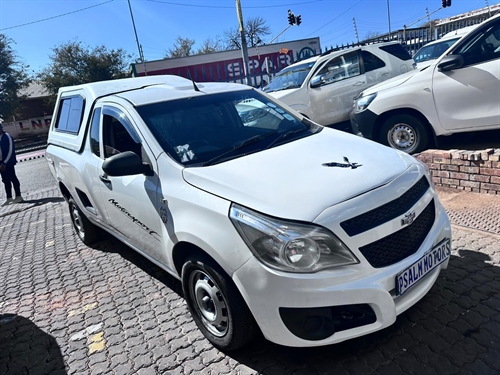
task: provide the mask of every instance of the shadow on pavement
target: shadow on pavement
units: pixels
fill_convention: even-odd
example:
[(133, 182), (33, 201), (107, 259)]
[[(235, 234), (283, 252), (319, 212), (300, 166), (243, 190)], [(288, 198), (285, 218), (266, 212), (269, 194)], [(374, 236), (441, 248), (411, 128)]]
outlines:
[(27, 318), (14, 314), (0, 314), (0, 373), (7, 375), (30, 374), (45, 374), (62, 375), (67, 373), (65, 367), (63, 357), (59, 346), (54, 338), (39, 328)]
[(150, 276), (161, 282), (167, 287), (180, 296), (183, 297), (182, 287), (181, 282), (169, 274), (161, 268), (140, 254), (109, 234), (105, 234), (104, 240), (89, 246), (93, 249), (109, 253), (116, 253), (139, 268)]

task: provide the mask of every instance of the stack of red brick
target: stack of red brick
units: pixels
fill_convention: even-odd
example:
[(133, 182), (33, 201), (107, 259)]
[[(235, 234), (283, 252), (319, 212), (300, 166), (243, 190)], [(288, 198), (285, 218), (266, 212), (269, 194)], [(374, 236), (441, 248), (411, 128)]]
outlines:
[(431, 171), (433, 177), (434, 183), (438, 186), (453, 188), (461, 190), (493, 194), (500, 194), (500, 149), (487, 149), (480, 151), (475, 151), (453, 150), (446, 151), (442, 150), (428, 150), (414, 156), (428, 165)]

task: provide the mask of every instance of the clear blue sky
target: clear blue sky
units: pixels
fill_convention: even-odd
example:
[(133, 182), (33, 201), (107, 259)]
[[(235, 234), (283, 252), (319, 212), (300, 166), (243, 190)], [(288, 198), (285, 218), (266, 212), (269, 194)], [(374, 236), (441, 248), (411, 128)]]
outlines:
[[(48, 64), (53, 47), (68, 41), (80, 41), (91, 47), (103, 45), (111, 49), (121, 48), (137, 57), (138, 51), (127, 0), (0, 0), (0, 32), (14, 40), (13, 48), (21, 60), (36, 72)], [(360, 40), (370, 32), (388, 32), (388, 17), (387, 0), (241, 0), (243, 18), (262, 16), (271, 28), (272, 33), (265, 42), (270, 40), (288, 26), (287, 10), (291, 9), (296, 15), (302, 15), (302, 25), (289, 28), (276, 42), (314, 37), (320, 37), (321, 47), (356, 41), (353, 22), (355, 16)], [(167, 50), (172, 47), (177, 36), (185, 37), (196, 40), (195, 49), (207, 38), (221, 38), (225, 29), (237, 26), (236, 0), (130, 0), (139, 40), (146, 60), (155, 60), (163, 58)], [(391, 30), (399, 29), (426, 16), (426, 7), (431, 13), (441, 7), (441, 0), (389, 0)], [(485, 7), (487, 0), (452, 0), (452, 6), (439, 10), (431, 18), (443, 18)], [(489, 0), (489, 5), (498, 4), (500, 0)], [(422, 24), (426, 18), (414, 25)]]

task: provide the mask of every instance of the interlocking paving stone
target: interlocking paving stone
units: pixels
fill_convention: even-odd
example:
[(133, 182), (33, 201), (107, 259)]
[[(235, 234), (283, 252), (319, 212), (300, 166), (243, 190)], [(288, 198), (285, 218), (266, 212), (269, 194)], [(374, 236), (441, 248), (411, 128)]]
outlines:
[(225, 354), (216, 349), (202, 336), (189, 316), (179, 282), (115, 239), (107, 238), (91, 248), (81, 243), (72, 229), (66, 204), (54, 188), (28, 197), (30, 203), (0, 209), (0, 350), (0, 374), (171, 374), (235, 374), (239, 375), (260, 374), (347, 374), (498, 374), (500, 370), (500, 255), (497, 202), (499, 197), (490, 196), (475, 203), (471, 199), (439, 193), (453, 223), (452, 257), (449, 265), (426, 297), (399, 317), (393, 326), (370, 335), (327, 347), (301, 349), (282, 347), (258, 338), (242, 350)]

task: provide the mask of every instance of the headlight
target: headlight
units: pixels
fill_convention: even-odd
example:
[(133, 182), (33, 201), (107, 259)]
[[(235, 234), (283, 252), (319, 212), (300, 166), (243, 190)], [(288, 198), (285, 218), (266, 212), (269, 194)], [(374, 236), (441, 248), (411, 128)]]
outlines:
[(417, 158), (415, 158), (416, 161), (420, 163), (423, 167), (425, 171), (426, 176), (429, 181), (432, 188), (435, 189), (435, 185), (432, 177), (432, 173), (429, 167), (426, 163), (422, 161)]
[(230, 212), (230, 218), (237, 230), (256, 257), (263, 263), (273, 268), (290, 272), (314, 272), (327, 268), (351, 264), (359, 263), (358, 259), (350, 251), (335, 235), (326, 229), (313, 224), (305, 224), (273, 218), (253, 211), (233, 203)]
[(360, 112), (366, 109), (370, 104), (376, 97), (378, 93), (374, 93), (369, 95), (358, 98), (355, 102), (354, 109), (356, 112)]

